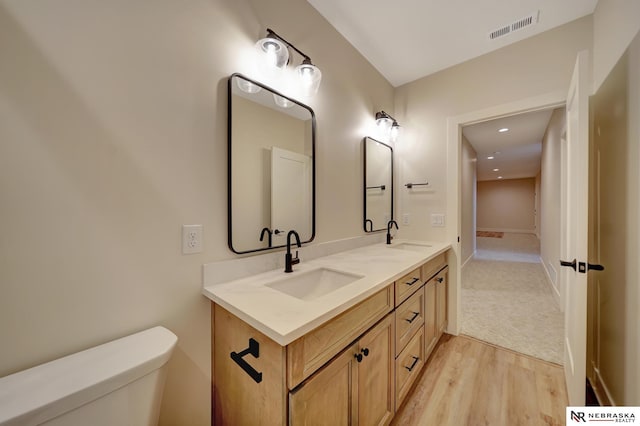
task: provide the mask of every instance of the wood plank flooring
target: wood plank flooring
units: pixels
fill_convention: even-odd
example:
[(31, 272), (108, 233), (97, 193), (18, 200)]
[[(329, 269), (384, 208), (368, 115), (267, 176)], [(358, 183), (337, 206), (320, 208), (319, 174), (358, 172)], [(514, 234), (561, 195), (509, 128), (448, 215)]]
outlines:
[(568, 403), (562, 367), (464, 336), (453, 336), (445, 334), (434, 351), (414, 389), (394, 418), (392, 425), (448, 426), (483, 425), (491, 426), (534, 425), (564, 425), (565, 408)]

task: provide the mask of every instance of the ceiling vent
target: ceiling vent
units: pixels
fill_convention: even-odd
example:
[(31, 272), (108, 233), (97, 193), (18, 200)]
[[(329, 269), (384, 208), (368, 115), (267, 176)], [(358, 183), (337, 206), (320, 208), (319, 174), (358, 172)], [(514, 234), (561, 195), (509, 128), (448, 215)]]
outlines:
[(513, 32), (515, 32), (527, 27), (537, 24), (539, 17), (539, 11), (535, 12), (515, 21), (510, 24), (502, 26), (499, 28), (490, 32), (489, 35), (489, 39), (492, 40), (505, 36)]

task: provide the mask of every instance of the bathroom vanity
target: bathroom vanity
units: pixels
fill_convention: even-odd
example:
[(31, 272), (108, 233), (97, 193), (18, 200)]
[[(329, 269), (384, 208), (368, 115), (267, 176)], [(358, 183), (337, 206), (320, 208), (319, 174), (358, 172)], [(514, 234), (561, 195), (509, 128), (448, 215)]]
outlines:
[(259, 424), (354, 424), (369, 425), (388, 424), (408, 394), (446, 326), (448, 244), (405, 242), (391, 245), (377, 244), (301, 262), (290, 275), (281, 270), (267, 272), (230, 282), (206, 286), (202, 292), (212, 300), (212, 352), (214, 421), (216, 425)]

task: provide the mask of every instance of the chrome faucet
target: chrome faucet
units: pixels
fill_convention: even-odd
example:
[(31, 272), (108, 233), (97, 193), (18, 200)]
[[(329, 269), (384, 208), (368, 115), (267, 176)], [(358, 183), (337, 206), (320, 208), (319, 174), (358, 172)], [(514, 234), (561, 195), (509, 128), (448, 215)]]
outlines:
[(287, 236), (287, 252), (285, 256), (285, 268), (284, 272), (289, 273), (293, 272), (292, 266), (296, 264), (300, 263), (300, 259), (298, 257), (298, 253), (297, 249), (295, 259), (291, 253), (291, 235), (295, 236), (297, 246), (301, 247), (300, 239), (298, 233), (294, 230), (290, 230)]
[(392, 225), (395, 225), (396, 229), (399, 229), (398, 226), (397, 222), (394, 220), (390, 220), (387, 225), (387, 231), (386, 240), (386, 244), (391, 244), (391, 240), (393, 239), (390, 232), (391, 232)]

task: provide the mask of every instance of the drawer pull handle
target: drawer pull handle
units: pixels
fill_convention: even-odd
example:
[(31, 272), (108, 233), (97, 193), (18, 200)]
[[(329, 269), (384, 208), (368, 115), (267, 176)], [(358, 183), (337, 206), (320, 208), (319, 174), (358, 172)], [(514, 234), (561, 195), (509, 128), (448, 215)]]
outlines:
[(420, 314), (419, 312), (413, 312), (413, 315), (411, 319), (406, 319), (405, 317), (405, 321), (406, 321), (411, 324)]
[(418, 362), (419, 361), (419, 357), (412, 356), (414, 357), (412, 357), (414, 360), (411, 366), (409, 367), (405, 366), (406, 369), (410, 372), (412, 371)]
[(443, 277), (439, 277), (437, 279), (436, 277), (436, 281), (439, 283), (442, 283), (444, 279)]
[(411, 286), (416, 283), (416, 282), (420, 280), (420, 278), (418, 277), (414, 278), (413, 279), (411, 282), (405, 282), (406, 285)]
[(362, 354), (366, 357), (368, 356), (370, 351), (369, 350), (368, 348), (365, 348), (361, 350)]

